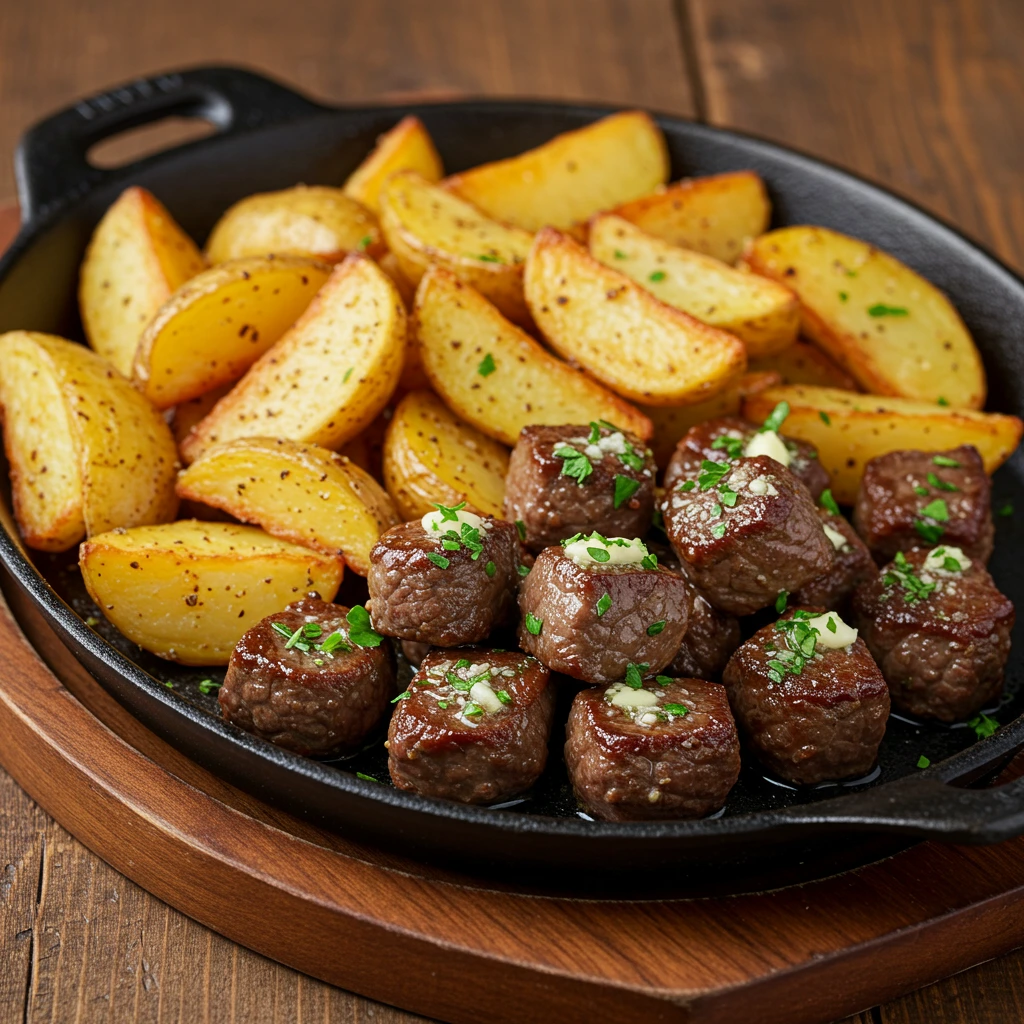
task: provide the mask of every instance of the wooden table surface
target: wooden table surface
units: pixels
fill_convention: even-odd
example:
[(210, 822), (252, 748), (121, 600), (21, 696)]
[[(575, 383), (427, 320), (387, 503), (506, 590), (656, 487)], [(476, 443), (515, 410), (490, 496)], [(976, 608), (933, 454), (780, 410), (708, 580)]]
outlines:
[[(242, 63), (270, 72), (328, 101), (358, 102), (415, 91), (438, 95), (511, 95), (593, 100), (646, 107), (757, 133), (840, 163), (907, 195), (982, 241), (1017, 268), (1024, 267), (1024, 2), (1011, 0), (666, 0), (310, 0), (291, 5), (274, 0), (217, 3), (210, 0), (30, 0), (2, 4), (0, 29), (0, 197), (14, 193), (10, 154), (24, 126), (73, 99), (143, 73), (204, 62)], [(232, 944), (158, 901), (92, 855), (0, 773), (0, 1023), (55, 1021), (365, 1022), (405, 1024), (423, 1019), (334, 989)], [(1024, 1020), (1024, 952), (1008, 956), (851, 1019), (843, 1024), (1000, 1024)], [(31, 948), (28, 975), (3, 969), (12, 951), (26, 942)], [(108, 161), (153, 144), (153, 136), (106, 147)], [(170, 125), (159, 138), (176, 138), (187, 129)]]

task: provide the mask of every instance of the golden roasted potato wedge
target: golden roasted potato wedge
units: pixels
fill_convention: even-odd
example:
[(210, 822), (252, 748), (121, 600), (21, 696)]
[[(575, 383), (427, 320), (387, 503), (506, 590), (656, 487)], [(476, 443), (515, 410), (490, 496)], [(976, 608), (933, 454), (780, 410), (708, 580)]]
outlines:
[(394, 174), (380, 191), (381, 225), (387, 245), (408, 280), (416, 286), (428, 268), (435, 264), (447, 268), (486, 297), (508, 318), (519, 324), (529, 324), (530, 318), (523, 294), (523, 268), (533, 240), (531, 233), (493, 221), (456, 195), (428, 182), (413, 171)]
[(345, 183), (343, 190), (345, 194), (360, 202), (376, 213), (380, 213), (379, 194), (383, 185), (391, 175), (399, 171), (412, 170), (430, 182), (438, 182), (443, 176), (443, 165), (431, 138), (419, 118), (411, 115), (405, 117), (391, 129), (379, 137), (376, 147), (353, 172)]
[(1014, 416), (945, 407), (898, 397), (869, 395), (829, 388), (806, 386), (771, 387), (745, 400), (744, 415), (754, 422), (762, 422), (781, 400), (789, 403), (790, 411), (782, 430), (787, 435), (815, 443), (822, 465), (831, 473), (833, 493), (838, 501), (849, 504), (855, 500), (866, 461), (879, 455), (902, 449), (941, 450), (972, 443), (980, 452), (989, 475), (1013, 453), (1021, 439), (1024, 423)]
[(370, 258), (354, 254), (338, 267), (294, 326), (249, 370), (239, 383), (191, 431), (180, 447), (184, 460), (192, 462), (214, 445), (242, 437), (265, 436), (269, 428), (278, 436), (337, 449), (367, 426), (385, 406), (401, 374), (406, 342), (406, 310), (393, 283)]
[(299, 185), (285, 190), (248, 196), (228, 209), (213, 228), (207, 243), (207, 256), (213, 264), (240, 258), (273, 254), (292, 254), (334, 263), (342, 260), (351, 252), (378, 252), (381, 242), (380, 229), (375, 214), (338, 188)]
[(174, 221), (166, 209), (151, 193), (140, 187), (131, 187), (109, 208), (94, 232), (81, 268), (79, 288), (79, 302), (84, 329), (90, 346), (124, 375), (130, 378), (136, 349), (143, 329), (174, 291), (206, 266), (205, 260), (195, 244)]
[(101, 534), (81, 544), (80, 566), (87, 591), (109, 621), (127, 638), (160, 657), (188, 665), (225, 665), (240, 637), (263, 618), (276, 612), (314, 589), (327, 602), (336, 595), (345, 568), (342, 559), (277, 539), (252, 526), (186, 520)]
[(637, 110), (611, 115), (583, 128), (563, 134), (519, 156), (486, 164), (446, 179), (444, 185), (494, 219), (533, 232), (549, 224), (566, 230), (598, 212), (647, 194), (667, 180), (669, 169), (667, 149), (661, 132), (649, 115)]
[(399, 522), (392, 500), (376, 480), (346, 457), (317, 446), (272, 438), (242, 438), (211, 450), (179, 475), (177, 490), (179, 497), (223, 510), (238, 520), (257, 525), (273, 536), (332, 555), (342, 554), (348, 566), (364, 577), (369, 569), (369, 552), (382, 533)]
[(745, 345), (733, 335), (702, 323), (683, 311), (666, 305), (625, 275), (598, 262), (580, 245), (554, 228), (544, 228), (537, 236), (526, 265), (524, 280), (526, 298), (536, 324), (557, 353), (576, 362), (617, 393), (648, 405), (675, 405), (702, 402), (733, 384), (747, 367)]
[(161, 416), (132, 385), (103, 359), (84, 346), (50, 335), (16, 330), (0, 336), (0, 403), (4, 412), (5, 444), (11, 471), (15, 516), (27, 544), (40, 550), (65, 551), (83, 537), (120, 527), (163, 522), (174, 517), (178, 502), (173, 491), (177, 457), (171, 432)]
[(141, 336), (134, 360), (134, 382), (158, 409), (162, 410), (197, 397), (238, 378), (293, 325), (331, 274), (330, 265), (305, 257), (284, 255), (240, 258), (214, 266), (189, 280), (162, 306)]
[(749, 359), (748, 369), (752, 372), (777, 372), (781, 377), (781, 384), (803, 384), (855, 391), (859, 390), (854, 379), (814, 345), (799, 340), (783, 351), (767, 356)]
[(754, 171), (740, 171), (680, 181), (616, 208), (612, 212), (636, 225), (644, 231), (674, 245), (698, 251), (730, 264), (740, 258), (747, 240), (763, 233), (769, 225), (771, 207), (762, 179)]
[(453, 506), (465, 501), (469, 511), (501, 517), (503, 513), (504, 483), (510, 455), (507, 449), (457, 418), (436, 395), (427, 390), (407, 394), (398, 405), (386, 432), (383, 467), (385, 484), (403, 520), (413, 520), (434, 509), (435, 502)]
[(416, 349), (434, 388), (460, 417), (494, 439), (514, 445), (523, 427), (533, 424), (585, 423), (600, 419), (608, 420), (646, 440), (651, 435), (651, 421), (638, 410), (584, 374), (551, 355), (537, 341), (502, 317), (493, 305), (447, 270), (433, 267), (423, 278), (417, 293), (413, 331)]
[(980, 356), (964, 323), (944, 294), (900, 261), (865, 242), (822, 227), (800, 226), (776, 230), (753, 241), (744, 258), (754, 272), (784, 282), (798, 294), (803, 308), (803, 332), (855, 378), (865, 391), (934, 403), (942, 398), (955, 407), (981, 409), (986, 397), (986, 379)]
[(774, 372), (748, 372), (742, 376), (736, 384), (705, 402), (683, 406), (641, 407), (654, 424), (654, 434), (649, 443), (657, 465), (662, 469), (666, 466), (674, 451), (677, 444), (690, 428), (707, 420), (724, 416), (740, 415), (746, 398), (766, 388), (776, 386), (781, 383), (779, 374)]
[(781, 284), (756, 275), (742, 272), (706, 254), (672, 245), (647, 233), (617, 215), (604, 213), (592, 219), (588, 239), (590, 254), (600, 262), (627, 275), (662, 301), (710, 325), (732, 333), (742, 340), (750, 357), (769, 355), (784, 350), (796, 340), (800, 322), (800, 307), (796, 296)]

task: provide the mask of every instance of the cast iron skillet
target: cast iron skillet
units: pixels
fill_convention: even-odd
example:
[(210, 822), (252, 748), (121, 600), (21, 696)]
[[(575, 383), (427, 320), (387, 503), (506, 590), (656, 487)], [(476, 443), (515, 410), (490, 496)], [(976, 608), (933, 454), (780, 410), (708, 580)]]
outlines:
[[(19, 542), (6, 496), (0, 508), (0, 556), (4, 587), (15, 610), (34, 606), (87, 670), (142, 722), (196, 760), (246, 791), (340, 831), (467, 871), (608, 893), (655, 893), (742, 890), (817, 876), (877, 858), (922, 837), (970, 843), (994, 842), (1024, 832), (1024, 780), (984, 791), (964, 788), (993, 775), (1024, 742), (1024, 698), (1016, 689), (1024, 661), (1019, 635), (1008, 668), (1008, 697), (996, 712), (1003, 728), (980, 742), (972, 730), (891, 720), (876, 776), (856, 785), (796, 792), (748, 766), (722, 817), (703, 821), (614, 825), (579, 818), (558, 758), (531, 798), (511, 809), (481, 809), (418, 798), (354, 775), (354, 770), (386, 781), (380, 743), (350, 762), (330, 765), (292, 755), (219, 721), (214, 697), (202, 695), (196, 684), (210, 674), (179, 668), (140, 653), (102, 622), (92, 629), (82, 620), (92, 612), (73, 567), (76, 556), (30, 557)], [(75, 299), (77, 271), (91, 228), (123, 188), (136, 182), (152, 190), (197, 240), (203, 239), (221, 212), (243, 195), (303, 182), (337, 184), (355, 167), (380, 132), (411, 111), (424, 120), (450, 171), (521, 151), (607, 113), (601, 108), (551, 103), (487, 101), (365, 109), (327, 108), (251, 72), (228, 68), (200, 68), (130, 83), (56, 114), (27, 132), (15, 157), (24, 227), (0, 265), (0, 330), (28, 328), (81, 338)], [(1024, 414), (1024, 351), (1015, 334), (1024, 320), (1024, 281), (963, 236), (901, 199), (836, 168), (761, 140), (661, 116), (672, 159), (672, 178), (753, 167), (763, 175), (771, 194), (776, 224), (806, 222), (833, 227), (879, 244), (917, 269), (951, 296), (982, 348), (991, 384), (991, 408)], [(98, 170), (87, 161), (88, 148), (105, 137), (174, 114), (205, 118), (217, 128), (215, 135), (116, 170)], [(1024, 598), (1024, 580), (1019, 572), (1024, 536), (1012, 518), (1000, 518), (992, 569), (998, 584), (1018, 605)], [(1013, 500), (1024, 515), (1024, 461), (1019, 453), (995, 478), (996, 505)], [(934, 766), (916, 768), (923, 753)]]

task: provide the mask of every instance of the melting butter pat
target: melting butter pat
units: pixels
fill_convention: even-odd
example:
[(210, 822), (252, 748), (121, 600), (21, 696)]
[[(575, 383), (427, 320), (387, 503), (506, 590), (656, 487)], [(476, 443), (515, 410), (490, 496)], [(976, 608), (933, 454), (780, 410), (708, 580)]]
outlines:
[(791, 461), (791, 454), (777, 432), (770, 430), (756, 433), (747, 444), (744, 450), (744, 457), (754, 457), (764, 455), (773, 459), (788, 468)]
[(460, 534), (462, 524), (478, 529), (484, 524), (484, 520), (476, 514), (462, 510), (454, 512), (455, 520), (451, 519), (451, 513), (446, 521), (443, 514), (440, 510), (435, 510), (424, 515), (421, 519), (422, 528), (428, 533), (445, 533), (451, 530)]
[(653, 692), (644, 688), (633, 688), (623, 683), (617, 683), (609, 686), (605, 693), (605, 698), (614, 706), (627, 709), (657, 706), (659, 699)]
[(961, 572), (971, 567), (972, 561), (959, 547), (944, 545), (931, 550), (927, 556), (922, 566), (922, 571), (938, 571)]
[(641, 539), (613, 538), (604, 538), (596, 533), (589, 536), (583, 536), (564, 544), (564, 551), (567, 557), (581, 567), (602, 564), (616, 565), (627, 564), (640, 564), (649, 552)]
[(829, 612), (805, 621), (810, 628), (817, 630), (819, 634), (816, 638), (816, 647), (827, 649), (843, 649), (854, 643), (858, 636), (858, 631), (845, 623), (837, 613)]
[(503, 705), (491, 685), (484, 681), (475, 682), (469, 692), (470, 700), (476, 703), (488, 713), (493, 714), (501, 710)]
[(826, 536), (833, 546), (835, 550), (840, 551), (849, 545), (845, 536), (839, 531), (827, 524), (823, 524), (823, 530)]

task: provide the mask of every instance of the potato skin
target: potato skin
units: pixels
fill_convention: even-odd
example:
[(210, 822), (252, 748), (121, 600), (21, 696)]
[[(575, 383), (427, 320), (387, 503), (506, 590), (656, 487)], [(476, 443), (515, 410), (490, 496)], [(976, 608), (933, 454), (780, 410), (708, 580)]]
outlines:
[(80, 546), (80, 566), (87, 591), (106, 617), (127, 638), (160, 657), (188, 665), (226, 665), (236, 643), (251, 626), (313, 590), (328, 602), (335, 596), (343, 574), (343, 560), (274, 539), (256, 527), (184, 520), (173, 523), (113, 531), (91, 538)]

